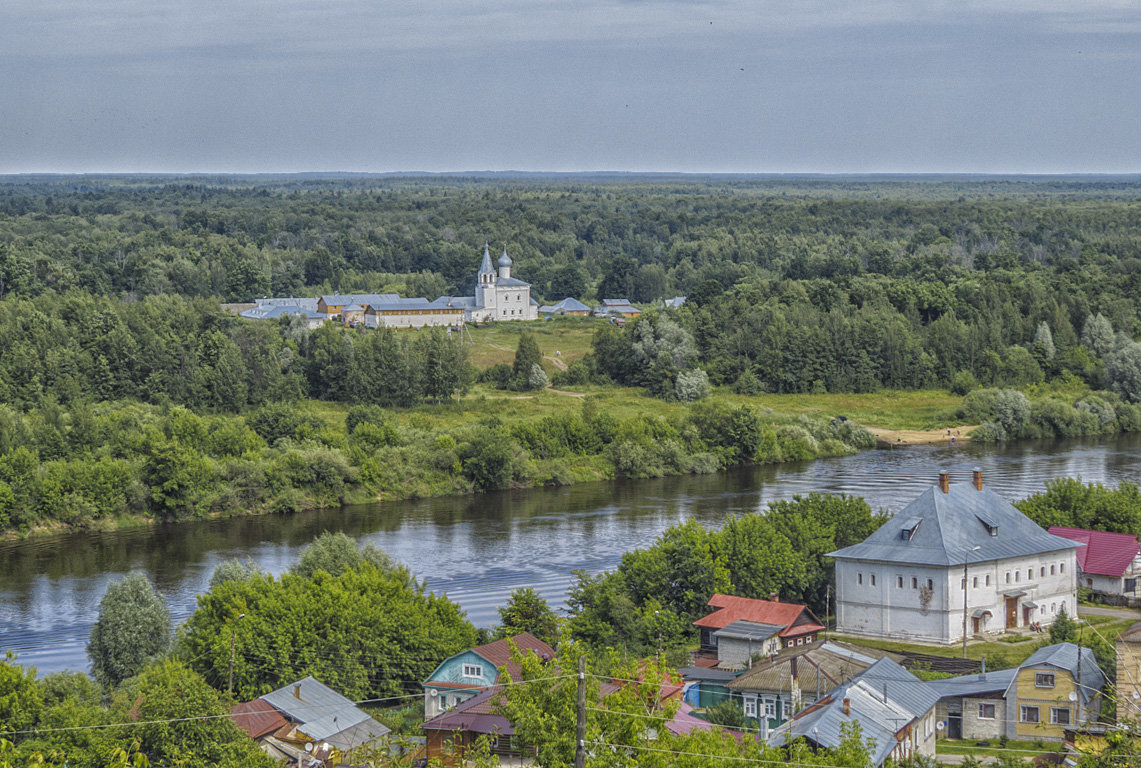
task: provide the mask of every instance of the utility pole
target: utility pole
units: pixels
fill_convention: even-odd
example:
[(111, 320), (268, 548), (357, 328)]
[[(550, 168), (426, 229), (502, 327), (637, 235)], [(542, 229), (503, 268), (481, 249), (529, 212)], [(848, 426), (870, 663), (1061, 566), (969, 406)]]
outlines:
[(585, 656), (579, 656), (578, 663), (577, 697), (576, 706), (576, 746), (574, 768), (585, 768), (586, 705), (586, 677)]
[(830, 617), (831, 605), (831, 585), (829, 582), (826, 586), (825, 617), (825, 638), (827, 638), (827, 634), (831, 621)]

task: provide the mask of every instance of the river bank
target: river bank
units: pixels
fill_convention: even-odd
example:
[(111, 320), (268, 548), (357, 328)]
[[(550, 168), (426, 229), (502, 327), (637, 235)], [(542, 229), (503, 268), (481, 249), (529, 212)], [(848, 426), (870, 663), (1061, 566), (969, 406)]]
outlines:
[(764, 509), (770, 502), (816, 491), (860, 495), (874, 508), (895, 512), (931, 485), (940, 469), (966, 480), (976, 466), (983, 471), (988, 486), (1012, 501), (1043, 490), (1046, 481), (1064, 475), (1109, 485), (1141, 481), (1141, 435), (1124, 435), (1074, 441), (1032, 441), (1000, 445), (917, 445), (904, 450), (867, 450), (848, 456), (805, 462), (740, 468), (714, 474), (600, 482), (326, 508), (289, 514), (223, 518), (106, 532), (83, 531), (49, 538), (0, 543), (0, 648), (18, 651), (21, 662), (45, 672), (86, 668), (84, 648), (100, 597), (108, 584), (131, 570), (144, 570), (170, 604), (176, 622), (190, 614), (219, 562), (230, 558), (251, 559), (262, 569), (278, 575), (296, 562), (301, 549), (324, 531), (339, 531), (380, 548), (411, 567), (431, 590), (456, 600), (478, 626), (492, 626), (512, 589), (531, 585), (556, 609), (563, 608), (577, 568), (593, 574), (614, 568), (628, 550), (648, 547), (670, 526), (691, 519), (710, 527), (723, 525), (727, 519)]

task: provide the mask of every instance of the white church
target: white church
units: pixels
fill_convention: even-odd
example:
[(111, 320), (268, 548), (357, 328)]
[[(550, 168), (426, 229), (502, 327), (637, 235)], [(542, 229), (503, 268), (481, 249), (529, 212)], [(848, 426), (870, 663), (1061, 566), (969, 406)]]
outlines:
[(482, 261), (476, 277), (475, 295), (466, 297), (439, 297), (431, 305), (453, 308), (460, 307), (464, 308), (464, 321), (471, 322), (526, 320), (537, 320), (539, 304), (530, 297), (531, 285), (511, 276), (512, 260), (505, 250), (497, 262), (498, 271), (493, 268), (488, 246), (485, 242)]
[(864, 541), (828, 554), (835, 559), (837, 629), (843, 633), (948, 644), (963, 640), (964, 629), (969, 636), (996, 633), (1034, 625), (1049, 626), (1062, 610), (1075, 617), (1077, 609), (1077, 543), (1047, 532), (994, 492), (983, 488), (982, 473), (976, 469), (972, 483), (950, 484), (947, 472), (940, 475), (938, 485), (925, 491)]

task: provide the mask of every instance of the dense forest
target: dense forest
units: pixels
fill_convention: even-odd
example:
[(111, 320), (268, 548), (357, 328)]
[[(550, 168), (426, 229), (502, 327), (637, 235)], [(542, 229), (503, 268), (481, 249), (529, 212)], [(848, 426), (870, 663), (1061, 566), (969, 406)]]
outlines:
[[(824, 421), (797, 423), (723, 404), (676, 418), (615, 419), (588, 410), (540, 424), (505, 426), (476, 404), (467, 407), (468, 427), (396, 429), (379, 410), (350, 425), (294, 405), (306, 399), (385, 409), (453, 403), (476, 382), (510, 388), (619, 384), (668, 400), (699, 401), (717, 386), (739, 393), (835, 393), (943, 387), (966, 397), (958, 415), (966, 423), (983, 423), (978, 440), (1094, 434), (1141, 429), (1141, 182), (1134, 180), (993, 179), (863, 180), (655, 176), (293, 177), (19, 177), (0, 182), (0, 527), (26, 528), (47, 520), (72, 524), (126, 512), (166, 519), (244, 508), (294, 508), (305, 500), (332, 503), (348, 494), (455, 492), (619, 475), (644, 476), (834, 454), (867, 445), (868, 436)], [(396, 333), (237, 318), (220, 305), (261, 297), (376, 290), (428, 296), (469, 293), (483, 241), (505, 246), (538, 299), (626, 297), (650, 309), (638, 322), (597, 331), (591, 353), (562, 370), (546, 370), (532, 349), (517, 366), (475, 371), (461, 339), (440, 332)], [(688, 296), (680, 310), (655, 310), (659, 298)]]

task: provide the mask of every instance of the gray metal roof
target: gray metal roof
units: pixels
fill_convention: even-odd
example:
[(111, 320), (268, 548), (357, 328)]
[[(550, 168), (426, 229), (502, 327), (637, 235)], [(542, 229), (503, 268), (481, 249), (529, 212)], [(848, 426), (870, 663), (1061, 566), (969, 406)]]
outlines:
[(371, 718), (351, 701), (311, 676), (260, 697), (291, 720), (298, 724), (298, 729), (313, 739), (328, 741), (342, 749), (350, 749), (389, 733), (389, 729)]
[[(969, 554), (970, 562), (977, 563), (1075, 549), (1077, 543), (1048, 533), (1006, 501), (989, 489), (977, 490), (971, 483), (951, 484), (946, 494), (937, 487), (928, 489), (861, 543), (829, 553), (834, 558), (945, 566), (961, 566), (972, 548), (978, 546), (978, 550)], [(995, 527), (997, 532), (992, 537), (990, 529)]]
[(682, 676), (683, 680), (695, 680), (713, 682), (728, 682), (734, 680), (738, 675), (742, 674), (743, 670), (725, 670), (717, 668), (709, 668), (692, 666), (678, 669), (679, 674)]
[(941, 699), (945, 698), (980, 695), (990, 693), (1004, 693), (1018, 672), (1017, 668), (981, 673), (975, 673), (957, 677), (931, 681), (926, 683)]
[(326, 315), (297, 306), (276, 305), (260, 305), (240, 313), (241, 317), (258, 320), (273, 319), (288, 315), (299, 315), (311, 319), (325, 319)]
[(483, 258), (479, 270), (478, 274), (494, 274), (495, 270), (492, 265), (489, 251), (489, 247), (487, 243), (485, 243), (483, 254)]
[(505, 248), (502, 255), (497, 262), (498, 266), (503, 267), (510, 267), (513, 263), (512, 259), (508, 255)]
[(281, 306), (298, 307), (316, 312), (318, 299), (314, 298), (298, 297), (266, 297), (268, 298), (255, 299), (255, 304), (259, 307)]
[(530, 284), (513, 277), (508, 277), (506, 278), (498, 278), (495, 284), (499, 287), (528, 287)]
[[(423, 298), (398, 298), (398, 301), (389, 301), (372, 303), (368, 305), (371, 310), (378, 311), (395, 311), (422, 310), (436, 308), (440, 308), (441, 305), (436, 304)], [(346, 306), (345, 311), (349, 310)]]
[(474, 296), (460, 297), (446, 296), (442, 296), (431, 302), (433, 308), (439, 307), (462, 308), (476, 308), (476, 300)]
[[(909, 723), (924, 716), (940, 698), (921, 681), (890, 659), (883, 658), (873, 664), (849, 682), (834, 689), (822, 700), (772, 731), (768, 739), (770, 745), (780, 745), (802, 737), (824, 747), (837, 747), (842, 739), (842, 725), (858, 721), (864, 739), (871, 741), (872, 765), (880, 766), (898, 744), (894, 734)], [(844, 715), (844, 699), (849, 701), (849, 713)]]
[(397, 294), (391, 293), (385, 294), (367, 293), (365, 294), (341, 294), (323, 295), (319, 298), (324, 301), (326, 305), (339, 306), (354, 304), (365, 306), (376, 303), (381, 303), (397, 301), (401, 298)]
[[(1020, 665), (1018, 669), (1043, 668), (1052, 668), (1069, 672), (1076, 682), (1078, 675), (1079, 657), (1078, 646), (1072, 643), (1066, 642), (1040, 648)], [(1081, 662), (1080, 674), (1081, 678), (1080, 692), (1083, 702), (1087, 702), (1097, 694), (1105, 684), (1105, 677), (1097, 664), (1093, 651), (1087, 647), (1082, 647), (1080, 656)]]
[(782, 630), (784, 626), (754, 622), (743, 620), (737, 620), (711, 634), (718, 638), (724, 637), (734, 639), (761, 641), (768, 639)]

